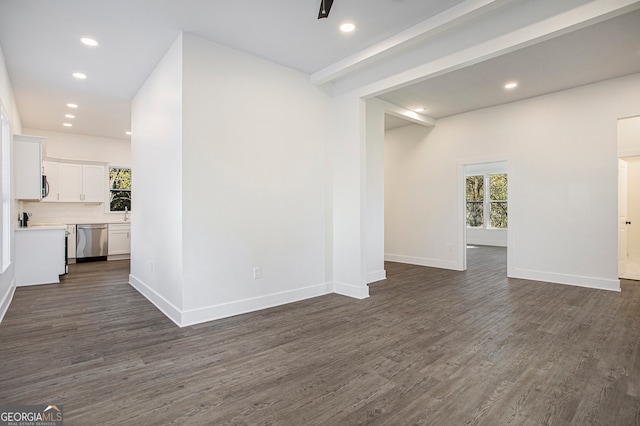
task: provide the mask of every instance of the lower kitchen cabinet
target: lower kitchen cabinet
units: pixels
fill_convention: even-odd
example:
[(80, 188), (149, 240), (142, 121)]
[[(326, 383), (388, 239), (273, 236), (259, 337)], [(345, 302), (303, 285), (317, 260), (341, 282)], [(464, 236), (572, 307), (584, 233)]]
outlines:
[(108, 256), (117, 256), (120, 258), (125, 258), (129, 257), (130, 253), (131, 229), (130, 223), (123, 224), (124, 223), (109, 224), (108, 247)]
[(60, 282), (59, 276), (66, 273), (65, 254), (65, 241), (66, 225), (43, 227), (38, 226), (16, 229), (15, 234), (15, 274), (17, 286), (58, 283)]

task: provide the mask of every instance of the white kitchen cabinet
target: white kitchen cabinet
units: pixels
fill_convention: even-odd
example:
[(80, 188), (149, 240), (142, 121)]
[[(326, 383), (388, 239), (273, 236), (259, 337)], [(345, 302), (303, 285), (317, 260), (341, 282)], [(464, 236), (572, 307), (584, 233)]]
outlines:
[(42, 144), (46, 138), (21, 135), (14, 135), (14, 142), (13, 146), (14, 154), (14, 163), (20, 166), (15, 168), (15, 198), (22, 200), (41, 200), (42, 196)]
[(68, 163), (59, 163), (59, 195), (58, 200), (64, 202), (77, 202), (82, 201), (82, 164)]
[(60, 281), (58, 277), (66, 272), (64, 245), (66, 226), (37, 226), (15, 229), (15, 270), (16, 286), (22, 286), (56, 283)]
[(102, 165), (93, 165), (83, 164), (82, 169), (82, 201), (87, 202), (105, 202), (106, 187), (105, 176), (105, 167)]
[(42, 201), (61, 202), (105, 202), (106, 187), (105, 172), (105, 166), (101, 165), (60, 162), (55, 161), (44, 161), (43, 166), (50, 190), (48, 196)]
[(120, 223), (118, 224), (109, 224), (108, 247), (108, 256), (123, 255), (130, 255), (131, 230), (131, 226), (128, 222), (127, 224)]

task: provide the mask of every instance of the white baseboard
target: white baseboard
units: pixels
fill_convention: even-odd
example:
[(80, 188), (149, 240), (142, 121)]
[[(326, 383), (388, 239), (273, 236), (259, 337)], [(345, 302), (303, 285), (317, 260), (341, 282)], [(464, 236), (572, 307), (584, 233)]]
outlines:
[(238, 315), (282, 305), (325, 295), (331, 293), (332, 287), (331, 283), (325, 283), (278, 293), (216, 305), (185, 311), (182, 314), (182, 322), (181, 326), (187, 326)]
[(133, 287), (152, 303), (172, 321), (177, 325), (181, 327), (182, 317), (182, 312), (178, 308), (140, 280), (131, 274), (129, 276), (129, 284)]
[(10, 305), (14, 295), (16, 287), (15, 283), (15, 279), (13, 279), (7, 291), (3, 296), (0, 302), (0, 321), (1, 323)]
[(400, 255), (393, 254), (389, 254), (385, 253), (384, 260), (394, 262), (409, 264), (423, 266), (438, 268), (454, 270), (460, 271), (463, 268), (457, 263), (459, 262), (437, 259), (433, 259)]
[(369, 297), (369, 287), (365, 285), (366, 286), (357, 286), (349, 284), (338, 282), (333, 282), (333, 291), (334, 293), (358, 299), (364, 299)]
[(48, 280), (44, 282), (36, 282), (16, 284), (16, 287), (22, 287), (37, 286), (44, 285), (59, 284), (60, 282), (59, 277), (58, 275), (58, 279), (55, 281), (50, 281)]
[(387, 279), (386, 278), (386, 271), (384, 270), (378, 270), (380, 271), (369, 272), (367, 275), (367, 284), (379, 281)]
[(128, 283), (138, 291), (179, 327), (183, 327), (251, 312), (303, 300), (328, 294), (332, 292), (333, 287), (331, 283), (325, 283), (273, 294), (216, 305), (209, 306), (191, 310), (181, 310), (140, 280), (131, 274)]
[(620, 279), (607, 279), (570, 275), (537, 271), (516, 268), (512, 268), (509, 273), (509, 277), (560, 284), (577, 286), (582, 287), (621, 292)]

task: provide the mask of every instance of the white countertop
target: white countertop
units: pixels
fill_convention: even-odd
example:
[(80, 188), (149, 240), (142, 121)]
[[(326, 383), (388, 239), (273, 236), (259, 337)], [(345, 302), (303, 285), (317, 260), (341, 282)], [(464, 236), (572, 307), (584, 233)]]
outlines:
[(16, 231), (25, 231), (58, 230), (65, 230), (66, 232), (67, 226), (65, 225), (56, 224), (58, 225), (51, 224), (45, 225), (39, 225), (35, 224), (37, 225), (29, 225), (26, 227), (20, 227), (16, 228)]
[(85, 220), (81, 221), (73, 221), (57, 223), (37, 223), (29, 224), (29, 227), (33, 227), (60, 226), (72, 225), (81, 224), (131, 224), (131, 220), (125, 221), (120, 220), (116, 221), (104, 221)]

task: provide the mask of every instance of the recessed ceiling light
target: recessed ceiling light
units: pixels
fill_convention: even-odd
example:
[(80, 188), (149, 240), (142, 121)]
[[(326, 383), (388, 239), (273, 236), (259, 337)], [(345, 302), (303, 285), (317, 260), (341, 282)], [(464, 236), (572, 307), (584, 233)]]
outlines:
[(84, 37), (80, 39), (82, 43), (88, 46), (92, 46), (93, 47), (98, 45), (98, 42), (92, 38)]
[(504, 88), (507, 89), (513, 89), (517, 87), (518, 85), (519, 84), (515, 82), (511, 82), (506, 84), (505, 84)]
[(65, 114), (66, 119), (67, 118), (71, 118), (71, 119), (75, 118), (75, 115), (69, 114)]
[(348, 23), (344, 23), (340, 26), (340, 30), (347, 33), (351, 32), (355, 30), (355, 25), (352, 23), (346, 22)]
[(132, 132), (130, 131), (126, 131), (125, 134), (130, 135), (132, 135)]
[(75, 72), (71, 75), (77, 79), (86, 79), (87, 77), (86, 75), (80, 72)]
[(72, 127), (72, 124), (68, 123), (63, 123), (63, 126), (68, 127)]
[(70, 108), (78, 108), (78, 105), (73, 103), (69, 103), (66, 105)]

